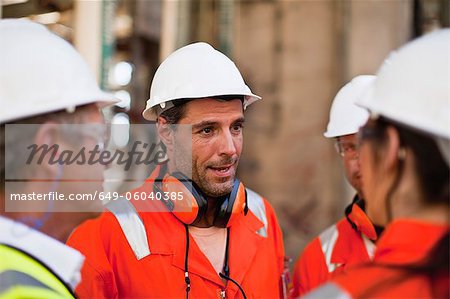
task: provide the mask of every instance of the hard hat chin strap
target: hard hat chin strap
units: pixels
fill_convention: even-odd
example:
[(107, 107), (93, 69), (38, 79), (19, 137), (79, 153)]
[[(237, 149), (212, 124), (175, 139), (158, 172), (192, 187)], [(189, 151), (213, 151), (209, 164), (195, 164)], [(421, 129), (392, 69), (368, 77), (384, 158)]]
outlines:
[(169, 102), (165, 102), (158, 104), (160, 105), (155, 106), (155, 111), (157, 116), (160, 116), (163, 112), (168, 110), (174, 107), (175, 107), (173, 101), (167, 101)]

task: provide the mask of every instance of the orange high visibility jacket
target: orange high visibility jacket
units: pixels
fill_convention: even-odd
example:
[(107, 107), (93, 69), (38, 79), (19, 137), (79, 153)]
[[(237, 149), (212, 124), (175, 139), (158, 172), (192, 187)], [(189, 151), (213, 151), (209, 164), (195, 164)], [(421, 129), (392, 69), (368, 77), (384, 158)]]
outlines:
[[(76, 229), (67, 244), (77, 249), (87, 257), (82, 270), (82, 280), (75, 292), (81, 298), (186, 298), (185, 265), (186, 233), (184, 225), (171, 212), (137, 212), (126, 199), (123, 203), (131, 208), (127, 211), (122, 205), (119, 213), (113, 208), (101, 215), (98, 219), (87, 221)], [(248, 214), (237, 219), (229, 229), (229, 277), (239, 283), (248, 298), (279, 298), (281, 289), (280, 280), (283, 271), (284, 253), (282, 234), (274, 212), (268, 202), (252, 191), (247, 189), (249, 209)], [(189, 294), (189, 298), (244, 298), (237, 286), (230, 281), (225, 285), (207, 258), (196, 244), (193, 238), (189, 236), (190, 242), (188, 260), (188, 266), (191, 285)], [(144, 185), (131, 192), (152, 192), (156, 169)]]
[(320, 235), (307, 245), (298, 260), (295, 266), (293, 276), (293, 298), (299, 297), (327, 281), (336, 275), (347, 270), (349, 266), (363, 262), (368, 262), (373, 254), (375, 246), (371, 241), (360, 233), (353, 229), (351, 224), (344, 218), (324, 231)]
[[(354, 266), (345, 273), (337, 276), (330, 282), (308, 294), (305, 298), (349, 298), (449, 298), (450, 280), (448, 272), (437, 277), (432, 283), (428, 276), (421, 274), (424, 272), (413, 272), (404, 266), (420, 263), (429, 256), (432, 249), (443, 236), (449, 233), (449, 225), (429, 223), (407, 219), (393, 221), (386, 229), (377, 243), (377, 248), (373, 261), (365, 264)], [(448, 251), (444, 255), (449, 255)]]

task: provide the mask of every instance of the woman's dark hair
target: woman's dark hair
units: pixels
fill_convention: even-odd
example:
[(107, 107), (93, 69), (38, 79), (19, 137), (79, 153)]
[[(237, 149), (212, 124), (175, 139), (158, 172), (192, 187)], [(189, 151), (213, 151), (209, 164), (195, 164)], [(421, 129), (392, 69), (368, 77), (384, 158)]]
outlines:
[(448, 203), (450, 196), (450, 188), (449, 184), (450, 178), (450, 169), (438, 147), (436, 141), (423, 133), (382, 117), (380, 117), (370, 129), (372, 130), (372, 139), (378, 144), (375, 146), (382, 146), (386, 139), (386, 131), (387, 127), (392, 126), (398, 131), (401, 146), (411, 150), (414, 156), (415, 161), (416, 173), (420, 184), (420, 188), (428, 204), (443, 203)]
[[(422, 193), (427, 204), (449, 204), (450, 192), (449, 193), (450, 169), (438, 147), (435, 140), (421, 132), (390, 120), (386, 118), (381, 117), (368, 126), (365, 137), (369, 137), (375, 143), (376, 149), (382, 147), (387, 137), (387, 133), (386, 129), (390, 126), (395, 127), (399, 134), (400, 145), (411, 150), (414, 156), (416, 173)], [(448, 230), (428, 253), (424, 259), (418, 262), (411, 264), (399, 265), (373, 264), (376, 266), (399, 270), (404, 273), (395, 279), (386, 279), (380, 283), (366, 289), (363, 297), (373, 294), (385, 287), (399, 283), (415, 275), (422, 275), (428, 278), (432, 287), (433, 295), (437, 298), (449, 298), (449, 268), (450, 264), (449, 255), (450, 250), (449, 245), (450, 242)], [(442, 282), (447, 284), (440, 288)], [(379, 159), (383, 157), (375, 157)]]

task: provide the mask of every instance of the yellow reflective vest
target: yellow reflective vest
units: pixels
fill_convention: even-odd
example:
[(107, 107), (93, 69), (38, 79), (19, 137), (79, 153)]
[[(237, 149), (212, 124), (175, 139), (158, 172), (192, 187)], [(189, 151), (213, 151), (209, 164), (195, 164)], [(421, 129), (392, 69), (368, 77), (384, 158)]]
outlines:
[(35, 298), (40, 299), (46, 298), (50, 299), (75, 298), (72, 292), (51, 270), (31, 256), (17, 249), (0, 243), (0, 299)]

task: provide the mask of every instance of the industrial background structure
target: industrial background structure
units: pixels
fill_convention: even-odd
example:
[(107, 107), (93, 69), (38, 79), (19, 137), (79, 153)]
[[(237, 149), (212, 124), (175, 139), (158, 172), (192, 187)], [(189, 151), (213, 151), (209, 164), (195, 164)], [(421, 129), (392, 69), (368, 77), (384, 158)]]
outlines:
[(327, 226), (343, 216), (343, 209), (350, 202), (353, 192), (345, 181), (339, 159), (331, 143), (323, 137), (331, 101), (339, 88), (357, 74), (374, 74), (388, 53), (412, 38), (439, 27), (448, 27), (450, 22), (450, 2), (445, 0), (240, 0), (54, 0), (0, 0), (0, 14), (1, 18), (26, 17), (42, 23), (74, 44), (86, 58), (103, 86), (115, 92), (122, 101), (109, 112), (113, 123), (145, 123), (141, 114), (148, 96), (151, 79), (160, 61), (175, 49), (194, 41), (207, 41), (225, 53), (235, 61), (251, 89), (264, 98), (247, 111), (244, 153), (239, 166), (239, 177), (250, 187), (267, 197), (277, 212), (284, 234), (287, 254), (294, 259), (310, 239)]

